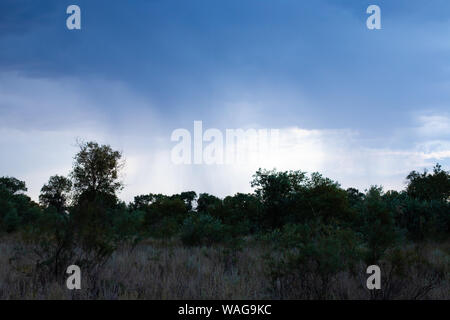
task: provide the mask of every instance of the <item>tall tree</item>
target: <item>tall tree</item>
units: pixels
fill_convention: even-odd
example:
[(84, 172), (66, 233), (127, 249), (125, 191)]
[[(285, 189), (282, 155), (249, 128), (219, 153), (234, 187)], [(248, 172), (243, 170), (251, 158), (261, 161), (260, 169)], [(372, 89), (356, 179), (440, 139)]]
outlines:
[(408, 195), (414, 198), (428, 201), (433, 200), (448, 201), (450, 198), (450, 173), (442, 169), (441, 165), (437, 164), (433, 169), (433, 173), (429, 173), (425, 170), (422, 174), (413, 170), (407, 177), (408, 182), (407, 191)]
[(24, 182), (12, 177), (0, 177), (0, 189), (12, 195), (21, 192), (23, 192), (28, 191)]
[(17, 230), (22, 226), (32, 223), (38, 215), (39, 209), (37, 205), (27, 196), (23, 193), (28, 190), (24, 182), (12, 177), (0, 177), (0, 231), (13, 232)]
[(109, 145), (100, 145), (95, 142), (80, 143), (80, 150), (76, 155), (71, 176), (74, 182), (74, 188), (77, 194), (80, 195), (86, 192), (95, 194), (99, 193), (104, 194), (115, 195), (115, 193), (123, 188), (123, 183), (119, 179), (119, 174), (124, 164), (122, 160), (122, 153), (118, 151), (114, 151)]
[(45, 207), (54, 207), (58, 212), (62, 212), (66, 210), (70, 199), (70, 195), (72, 188), (72, 183), (67, 177), (61, 176), (56, 175), (49, 178), (49, 182), (42, 187), (40, 196), (39, 197), (40, 204)]

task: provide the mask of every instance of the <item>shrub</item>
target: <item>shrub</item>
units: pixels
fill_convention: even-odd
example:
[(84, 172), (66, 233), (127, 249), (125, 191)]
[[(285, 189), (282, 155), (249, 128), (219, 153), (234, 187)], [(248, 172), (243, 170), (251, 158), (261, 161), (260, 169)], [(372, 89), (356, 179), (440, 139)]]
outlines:
[(287, 226), (281, 231), (274, 231), (269, 237), (275, 244), (274, 252), (269, 258), (269, 267), (268, 272), (272, 282), (271, 290), (275, 298), (288, 299), (325, 299), (332, 298), (333, 294), (330, 289), (339, 273), (345, 270), (352, 270), (359, 258), (358, 238), (355, 233), (347, 229), (340, 229), (318, 223)]
[(380, 266), (382, 273), (381, 290), (373, 290), (369, 291), (370, 298), (379, 300), (404, 299), (413, 300), (429, 298), (429, 294), (434, 290), (444, 285), (448, 278), (450, 263), (449, 257), (444, 257), (443, 261), (437, 263), (430, 257), (426, 256), (431, 254), (426, 252), (419, 246), (414, 246), (409, 248), (394, 248), (387, 253), (384, 259), (380, 262)]
[(181, 239), (183, 243), (188, 246), (203, 245), (210, 245), (221, 242), (225, 241), (229, 234), (229, 230), (217, 219), (207, 214), (192, 214), (184, 220), (181, 230)]
[(390, 196), (387, 200), (395, 218), (397, 226), (405, 230), (409, 238), (414, 241), (423, 241), (427, 239), (444, 240), (448, 237), (450, 229), (450, 203), (448, 203), (436, 200), (423, 200), (412, 198), (405, 193), (403, 193), (396, 196)]
[(382, 196), (383, 192), (381, 187), (372, 186), (367, 192), (360, 210), (360, 216), (361, 222), (360, 230), (363, 235), (365, 246), (364, 260), (367, 265), (377, 264), (388, 249), (393, 247), (402, 240), (402, 234), (395, 224), (394, 216), (387, 203)]
[(23, 194), (27, 189), (24, 182), (11, 177), (0, 177), (0, 233), (4, 232), (11, 233), (24, 228), (34, 222), (40, 212), (38, 205), (32, 201), (29, 197)]
[(65, 274), (65, 270), (71, 263), (75, 254), (74, 248), (75, 244), (73, 240), (73, 227), (70, 218), (68, 214), (59, 212), (53, 207), (49, 207), (42, 212), (36, 222), (24, 232), (24, 238), (28, 244), (33, 248), (32, 252), (36, 255), (35, 264), (35, 275), (40, 282), (45, 282), (49, 277), (57, 280), (62, 280)]

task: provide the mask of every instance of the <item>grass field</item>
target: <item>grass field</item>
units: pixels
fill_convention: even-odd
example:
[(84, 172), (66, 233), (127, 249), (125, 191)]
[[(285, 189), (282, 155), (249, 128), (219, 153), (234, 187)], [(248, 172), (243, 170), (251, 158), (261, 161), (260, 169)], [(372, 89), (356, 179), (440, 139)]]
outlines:
[[(124, 247), (119, 249), (95, 276), (82, 274), (82, 289), (71, 291), (66, 288), (65, 282), (36, 277), (32, 249), (22, 245), (16, 237), (11, 236), (0, 240), (0, 299), (298, 299), (305, 296), (295, 277), (291, 277), (287, 281), (272, 279), (269, 274), (269, 267), (266, 261), (269, 249), (257, 242), (248, 240), (245, 248), (234, 253), (222, 247), (184, 247), (177, 241), (146, 240), (134, 248)], [(427, 277), (433, 277), (415, 270), (404, 270), (406, 276), (391, 280), (390, 287), (400, 286), (388, 299), (450, 299), (449, 269), (450, 253), (450, 243), (435, 245), (431, 244), (423, 245), (421, 250), (430, 264), (444, 268), (445, 272), (444, 278), (430, 287)], [(365, 267), (361, 264), (356, 273), (348, 272), (341, 272), (329, 279), (327, 299), (371, 299), (370, 293), (365, 287), (366, 278)], [(383, 290), (387, 290), (388, 278), (382, 274)], [(20, 259), (16, 259), (18, 252), (22, 252)], [(425, 294), (416, 296), (425, 289)], [(315, 299), (314, 294), (306, 296)]]

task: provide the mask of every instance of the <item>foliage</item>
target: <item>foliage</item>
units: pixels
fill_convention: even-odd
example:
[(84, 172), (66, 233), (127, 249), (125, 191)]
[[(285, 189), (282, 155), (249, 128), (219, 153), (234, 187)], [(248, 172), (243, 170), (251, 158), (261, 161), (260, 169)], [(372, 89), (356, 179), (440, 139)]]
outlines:
[(42, 187), (40, 197), (39, 195), (40, 204), (44, 207), (53, 207), (59, 212), (63, 212), (68, 209), (68, 206), (71, 194), (72, 188), (72, 182), (68, 178), (61, 176), (56, 175), (49, 178), (49, 182)]
[[(100, 267), (106, 263), (109, 258), (119, 245), (125, 241), (134, 241), (138, 238), (135, 224), (141, 220), (131, 221), (126, 206), (118, 200), (116, 193), (122, 185), (118, 180), (119, 172), (121, 168), (121, 153), (112, 150), (110, 146), (100, 146), (96, 143), (89, 142), (79, 146), (80, 150), (75, 157), (75, 162), (71, 173), (72, 181), (60, 176), (53, 176), (41, 191), (40, 199), (43, 209), (37, 220), (28, 228), (24, 229), (25, 239), (35, 246), (34, 251), (37, 255), (36, 266), (37, 274), (53, 274), (56, 279), (61, 279), (68, 265), (75, 264), (83, 268), (89, 277), (95, 277)], [(76, 195), (73, 202), (70, 206), (68, 201), (73, 183)], [(139, 215), (133, 214), (133, 219)]]
[(181, 230), (181, 239), (183, 243), (188, 246), (204, 245), (208, 246), (217, 243), (222, 242), (226, 239), (229, 230), (216, 218), (215, 218), (210, 215), (202, 213), (195, 213), (188, 216), (183, 222)]
[(263, 211), (263, 206), (256, 195), (239, 193), (234, 196), (229, 196), (224, 199), (223, 204), (225, 214), (222, 220), (225, 225), (231, 226), (235, 235), (244, 235), (253, 234), (261, 231), (261, 223)]
[(448, 279), (448, 275), (450, 270), (450, 261), (448, 258), (441, 263), (433, 263), (426, 257), (427, 253), (420, 245), (407, 248), (394, 248), (387, 253), (385, 257), (380, 263), (381, 270), (384, 270), (384, 278), (381, 284), (381, 290), (370, 291), (369, 294), (371, 299), (381, 300), (400, 299), (416, 300), (425, 298), (431, 291), (437, 288)]
[(383, 201), (383, 192), (381, 187), (372, 186), (367, 192), (362, 203), (359, 220), (361, 224), (359, 228), (365, 242), (365, 261), (367, 265), (376, 264), (383, 256), (386, 250), (394, 246), (400, 241), (401, 235), (400, 230), (396, 227), (393, 215), (385, 201)]
[(87, 142), (79, 144), (80, 151), (75, 155), (73, 169), (71, 175), (74, 182), (74, 188), (78, 195), (88, 192), (110, 194), (114, 194), (123, 188), (123, 184), (119, 180), (119, 173), (124, 164), (121, 160), (122, 156), (121, 152), (115, 151), (108, 145), (100, 145), (95, 142)]
[(408, 195), (413, 198), (422, 200), (426, 200), (431, 201), (431, 200), (448, 201), (450, 200), (450, 172), (441, 169), (443, 168), (437, 163), (433, 169), (433, 173), (429, 173), (425, 170), (422, 174), (415, 171), (412, 171), (407, 177), (408, 182), (407, 191)]
[(318, 173), (312, 173), (309, 178), (304, 172), (298, 171), (277, 172), (273, 170), (269, 171), (260, 169), (256, 173), (252, 182), (252, 186), (256, 188), (255, 193), (260, 200), (264, 207), (263, 211), (262, 224), (268, 229), (272, 229), (279, 228), (286, 224), (299, 223), (303, 223), (311, 219), (321, 219), (326, 223), (337, 221), (345, 222), (354, 219), (354, 212), (350, 210), (347, 192), (339, 187), (341, 186), (336, 182), (324, 177)]
[(313, 299), (326, 299), (331, 298), (333, 293), (329, 290), (339, 273), (346, 270), (353, 270), (360, 254), (358, 237), (351, 229), (341, 229), (331, 226), (327, 226), (318, 221), (305, 224), (286, 226), (281, 230), (276, 230), (267, 237), (273, 245), (276, 253), (269, 256), (269, 275), (272, 280), (272, 293), (276, 298)]
[(0, 233), (4, 232), (9, 233), (17, 231), (21, 228), (29, 225), (37, 219), (40, 211), (37, 204), (31, 201), (29, 197), (23, 194), (27, 189), (24, 182), (15, 178), (7, 177), (0, 177)]
[(177, 234), (183, 221), (192, 208), (192, 203), (196, 196), (195, 192), (188, 192), (178, 195), (174, 195), (170, 197), (159, 194), (152, 194), (135, 197), (134, 203), (129, 206), (130, 210), (138, 210), (142, 212), (143, 216), (143, 225), (144, 233), (157, 238), (169, 238)]

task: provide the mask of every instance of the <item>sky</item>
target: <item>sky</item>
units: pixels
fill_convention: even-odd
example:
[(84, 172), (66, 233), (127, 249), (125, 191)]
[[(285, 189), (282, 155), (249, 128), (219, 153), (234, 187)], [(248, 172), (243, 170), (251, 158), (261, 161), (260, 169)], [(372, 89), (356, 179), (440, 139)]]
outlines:
[[(339, 0), (135, 0), (131, 1), (107, 0), (1, 0), (0, 8), (0, 176), (13, 176), (27, 182), (29, 196), (37, 200), (41, 186), (54, 174), (67, 175), (71, 168), (78, 141), (96, 140), (123, 152), (126, 164), (122, 177), (125, 187), (119, 197), (130, 202), (135, 195), (151, 193), (171, 194), (191, 190), (224, 196), (242, 192), (251, 192), (250, 182), (252, 175), (259, 167), (282, 170), (318, 171), (348, 187), (352, 186), (363, 190), (373, 185), (383, 185), (385, 189), (404, 189), (406, 175), (411, 171), (431, 167), (439, 161), (448, 171), (450, 155), (450, 2), (443, 0), (418, 1), (408, 0), (371, 1)], [(227, 164), (175, 164), (170, 157), (176, 142), (170, 140), (174, 130), (182, 128), (194, 133), (194, 121), (202, 121), (203, 129), (216, 128), (225, 134), (227, 129), (278, 129), (281, 137), (278, 151), (262, 155), (260, 162)], [(374, 3), (381, 8), (381, 30), (368, 30), (366, 8)], [(77, 4), (81, 10), (81, 30), (67, 30), (67, 6)]]

